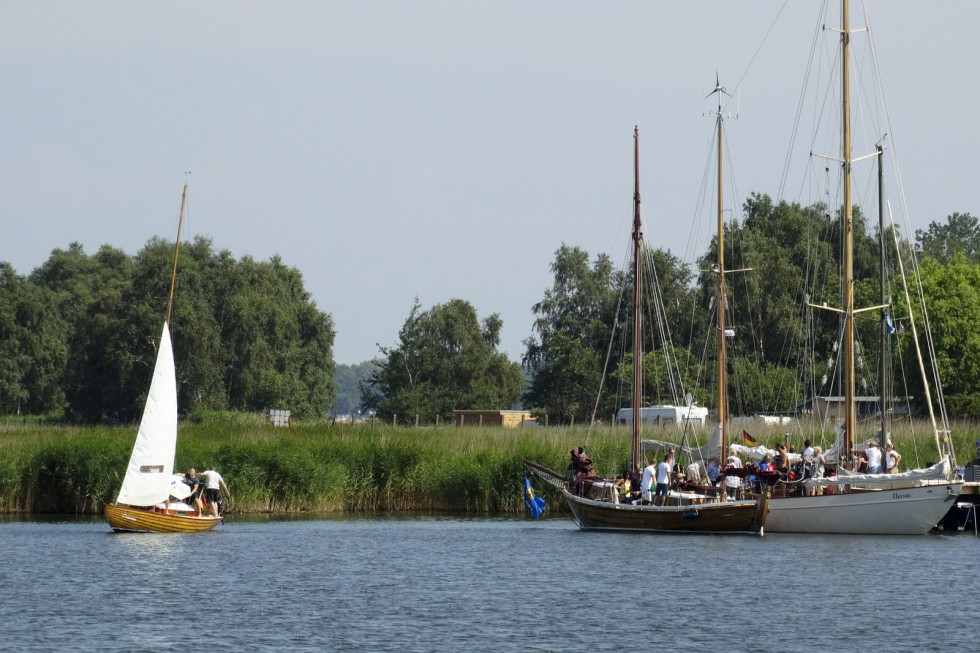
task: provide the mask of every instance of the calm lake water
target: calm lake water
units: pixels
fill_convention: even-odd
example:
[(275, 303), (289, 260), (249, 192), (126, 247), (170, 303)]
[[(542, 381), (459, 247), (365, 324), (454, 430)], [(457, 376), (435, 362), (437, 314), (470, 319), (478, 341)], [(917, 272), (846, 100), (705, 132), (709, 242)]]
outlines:
[(980, 540), (972, 535), (897, 537), (770, 535), (763, 537), (667, 536), (581, 532), (567, 520), (410, 518), (230, 519), (214, 532), (195, 535), (113, 534), (101, 520), (0, 520), (0, 536), (5, 554), (0, 573), (0, 651), (162, 651), (181, 646), (206, 651), (632, 651), (668, 650), (771, 651), (860, 650), (975, 651), (980, 640)]

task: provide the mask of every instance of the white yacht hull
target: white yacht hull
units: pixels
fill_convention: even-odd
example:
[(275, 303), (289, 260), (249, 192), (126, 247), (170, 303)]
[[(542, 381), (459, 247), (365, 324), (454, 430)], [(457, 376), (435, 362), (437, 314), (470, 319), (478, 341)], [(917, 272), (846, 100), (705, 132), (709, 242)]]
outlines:
[(945, 483), (895, 489), (800, 497), (772, 498), (769, 505), (769, 513), (765, 526), (768, 532), (913, 535), (929, 533), (955, 503), (963, 483), (949, 482)]

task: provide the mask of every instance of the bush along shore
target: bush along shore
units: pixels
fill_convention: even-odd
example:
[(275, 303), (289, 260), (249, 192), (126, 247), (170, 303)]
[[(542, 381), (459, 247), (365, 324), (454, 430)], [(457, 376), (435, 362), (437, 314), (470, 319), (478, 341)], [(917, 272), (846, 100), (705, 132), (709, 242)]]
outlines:
[[(529, 458), (560, 471), (566, 469), (569, 448), (585, 445), (601, 476), (622, 473), (628, 454), (629, 429), (611, 425), (508, 429), (492, 427), (398, 427), (379, 424), (345, 425), (324, 423), (278, 428), (263, 424), (181, 424), (175, 470), (215, 468), (225, 477), (233, 496), (225, 501), (228, 513), (315, 513), (442, 512), (481, 515), (517, 514), (523, 511), (523, 459)], [(135, 437), (136, 427), (55, 427), (0, 420), (0, 513), (96, 515), (117, 496)], [(892, 430), (892, 438), (903, 457), (903, 468), (922, 466), (936, 458), (930, 434), (921, 427)], [(959, 464), (969, 462), (975, 455), (976, 428), (953, 429)], [(785, 439), (784, 432), (770, 429), (753, 433), (767, 447)], [(654, 427), (645, 432), (645, 437), (676, 440), (669, 432)], [(821, 437), (798, 432), (789, 434), (798, 451), (805, 436), (820, 442)], [(707, 440), (706, 432), (695, 436), (701, 444)]]

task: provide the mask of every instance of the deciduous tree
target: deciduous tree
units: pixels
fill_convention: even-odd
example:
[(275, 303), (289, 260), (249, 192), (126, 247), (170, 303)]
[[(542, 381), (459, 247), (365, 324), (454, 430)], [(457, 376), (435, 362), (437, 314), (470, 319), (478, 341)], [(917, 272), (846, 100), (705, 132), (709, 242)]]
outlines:
[(424, 312), (417, 299), (399, 334), (397, 346), (382, 347), (377, 370), (366, 387), (365, 407), (375, 409), (380, 418), (420, 419), (430, 424), (437, 419), (447, 421), (452, 419), (454, 409), (509, 409), (520, 398), (523, 382), (520, 366), (507, 360), (504, 354), (497, 352), (502, 321), (495, 313), (480, 322), (472, 305), (464, 300), (454, 299)]

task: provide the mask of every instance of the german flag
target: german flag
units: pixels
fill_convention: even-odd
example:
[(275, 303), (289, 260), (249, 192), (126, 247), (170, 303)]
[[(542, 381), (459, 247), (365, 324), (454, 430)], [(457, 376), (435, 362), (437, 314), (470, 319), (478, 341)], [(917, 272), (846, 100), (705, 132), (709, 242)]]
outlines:
[(749, 434), (747, 431), (743, 430), (742, 437), (743, 435), (743, 441), (746, 446), (758, 446), (758, 440)]

